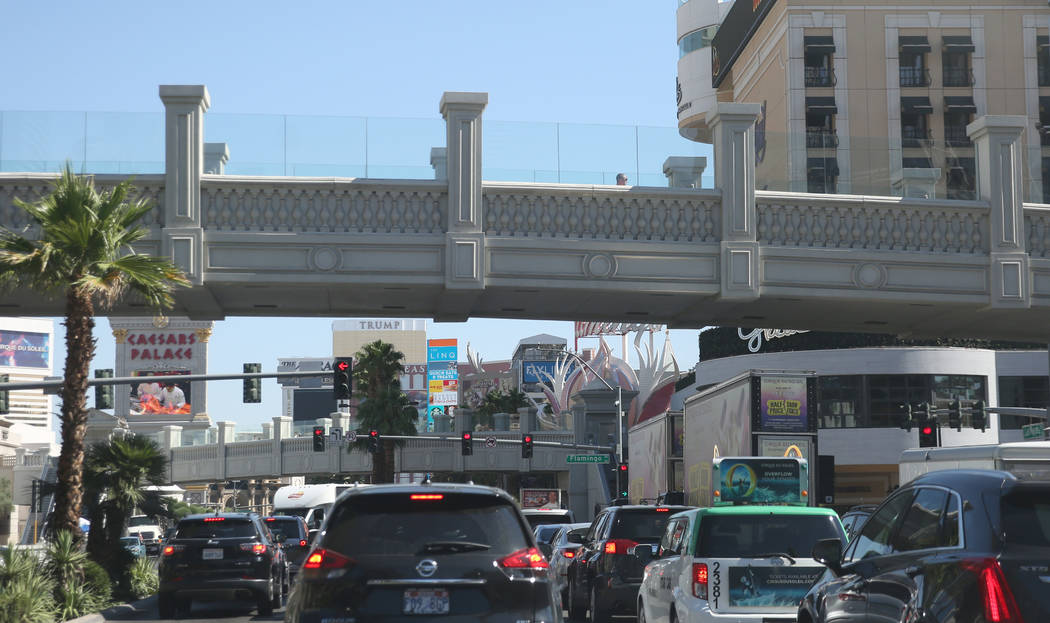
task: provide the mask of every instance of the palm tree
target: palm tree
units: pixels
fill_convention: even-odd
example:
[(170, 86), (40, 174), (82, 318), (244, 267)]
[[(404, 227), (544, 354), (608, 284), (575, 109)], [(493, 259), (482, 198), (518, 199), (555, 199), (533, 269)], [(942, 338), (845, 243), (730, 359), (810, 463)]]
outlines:
[(518, 408), (529, 406), (528, 398), (524, 393), (515, 388), (507, 389), (490, 390), (485, 396), (482, 403), (477, 410), (478, 419), (479, 423), (485, 426), (493, 427), (493, 413), (516, 413)]
[[(364, 346), (355, 356), (354, 375), (359, 401), (357, 413), (360, 431), (376, 430), (382, 435), (415, 435), (418, 412), (400, 388), (400, 375), (403, 371), (403, 353), (394, 349), (393, 345), (378, 340)], [(392, 482), (394, 474), (394, 440), (381, 438), (380, 452), (373, 457), (372, 483)], [(358, 435), (363, 444), (365, 435)]]
[(149, 509), (155, 511), (161, 508), (159, 493), (146, 491), (146, 486), (163, 484), (166, 475), (167, 459), (156, 443), (150, 439), (135, 434), (92, 445), (87, 452), (84, 473), (86, 506), (90, 512), (92, 527), (89, 533), (88, 550), (101, 561), (111, 549), (119, 547), (119, 541), (127, 521), (137, 508)]
[(65, 295), (66, 355), (61, 400), (62, 437), (55, 512), (55, 529), (77, 533), (83, 493), (84, 436), (86, 431), (86, 396), (89, 368), (96, 348), (93, 333), (96, 304), (107, 307), (119, 300), (130, 290), (139, 294), (155, 310), (172, 307), (174, 287), (190, 285), (183, 273), (168, 260), (136, 253), (132, 245), (149, 233), (139, 222), (153, 207), (146, 199), (131, 198), (134, 189), (128, 180), (107, 191), (97, 191), (91, 177), (74, 175), (68, 162), (49, 194), (32, 204), (16, 199), (14, 204), (26, 212), (33, 226), (19, 233), (0, 226), (0, 285), (31, 289), (49, 296)]

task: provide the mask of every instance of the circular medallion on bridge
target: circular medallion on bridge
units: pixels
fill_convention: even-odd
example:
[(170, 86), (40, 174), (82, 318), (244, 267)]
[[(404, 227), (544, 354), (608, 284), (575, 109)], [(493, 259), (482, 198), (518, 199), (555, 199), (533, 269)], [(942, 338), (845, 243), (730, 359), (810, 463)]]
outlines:
[(615, 259), (609, 254), (596, 254), (585, 257), (584, 264), (585, 273), (590, 277), (603, 278), (607, 278), (611, 276), (615, 273), (616, 267)]
[(887, 279), (887, 270), (882, 264), (864, 263), (855, 266), (853, 272), (853, 281), (858, 287), (870, 289), (875, 289), (883, 287), (886, 283)]
[(310, 258), (310, 262), (316, 270), (325, 271), (330, 271), (338, 268), (341, 263), (341, 254), (335, 249), (328, 247), (320, 247), (311, 251)]

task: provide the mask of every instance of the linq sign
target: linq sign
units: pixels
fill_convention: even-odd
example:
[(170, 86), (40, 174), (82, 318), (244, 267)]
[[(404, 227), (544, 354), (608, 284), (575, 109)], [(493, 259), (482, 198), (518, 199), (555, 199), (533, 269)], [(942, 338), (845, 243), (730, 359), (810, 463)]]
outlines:
[[(179, 360), (192, 358), (192, 348), (181, 348), (196, 343), (196, 335), (192, 333), (171, 333), (165, 334), (151, 333), (149, 334), (130, 334), (127, 339), (128, 344), (139, 346), (151, 345), (161, 347), (161, 348), (131, 348), (130, 359), (152, 360), (175, 359)], [(169, 345), (180, 346), (179, 348), (162, 348)]]

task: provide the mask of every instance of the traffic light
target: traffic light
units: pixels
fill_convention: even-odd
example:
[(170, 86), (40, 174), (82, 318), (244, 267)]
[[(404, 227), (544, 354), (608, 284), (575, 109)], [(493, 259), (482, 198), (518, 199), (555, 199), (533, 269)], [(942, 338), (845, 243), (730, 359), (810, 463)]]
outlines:
[(461, 440), (461, 452), (462, 456), (468, 456), (473, 454), (472, 439), (472, 434), (469, 432), (463, 432)]
[(316, 452), (324, 452), (326, 448), (326, 436), (324, 427), (317, 426), (313, 430), (313, 450)]
[[(0, 390), (0, 415), (7, 414), (9, 413), (9, 391), (5, 390)], [(0, 383), (7, 383), (10, 377), (6, 374), (0, 374)]]
[(901, 405), (900, 428), (904, 429), (909, 432), (910, 432), (914, 424), (913, 409), (911, 403), (905, 403)]
[[(261, 378), (245, 378), (243, 381), (243, 394), (242, 403), (261, 403)], [(243, 366), (243, 373), (257, 373), (261, 372), (261, 363), (245, 363)]]
[(939, 447), (938, 436), (938, 424), (936, 418), (926, 418), (921, 423), (919, 427), (919, 448)]
[[(114, 409), (114, 385), (94, 385), (95, 409)], [(115, 372), (111, 369), (96, 369), (94, 372), (94, 378), (113, 378)]]
[(625, 500), (628, 496), (628, 485), (629, 481), (628, 474), (628, 464), (625, 462), (617, 464), (617, 469), (618, 497)]
[(961, 432), (962, 421), (961, 412), (961, 401), (957, 398), (950, 402), (948, 410), (948, 418), (947, 420), (949, 428), (955, 428), (956, 430)]
[(352, 375), (353, 371), (352, 358), (348, 357), (336, 357), (333, 367), (333, 391), (335, 400), (349, 400), (352, 395)]
[(524, 459), (531, 459), (533, 456), (533, 439), (530, 433), (522, 435), (521, 456)]
[(368, 451), (373, 454), (377, 453), (379, 449), (380, 436), (377, 430), (372, 430), (369, 432), (368, 443)]
[(987, 416), (986, 407), (983, 400), (978, 400), (973, 403), (971, 407), (971, 422), (973, 428), (980, 428), (983, 433), (985, 431), (987, 424)]

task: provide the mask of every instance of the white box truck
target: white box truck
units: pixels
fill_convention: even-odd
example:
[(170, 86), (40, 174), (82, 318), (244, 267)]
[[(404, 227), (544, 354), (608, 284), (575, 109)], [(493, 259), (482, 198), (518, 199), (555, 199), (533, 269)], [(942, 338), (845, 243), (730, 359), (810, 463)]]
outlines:
[(1050, 479), (1050, 441), (1030, 441), (985, 445), (927, 448), (917, 448), (906, 450), (902, 453), (899, 468), (899, 484), (904, 485), (919, 475), (934, 471), (953, 469), (978, 469), (1007, 471), (1022, 479)]

